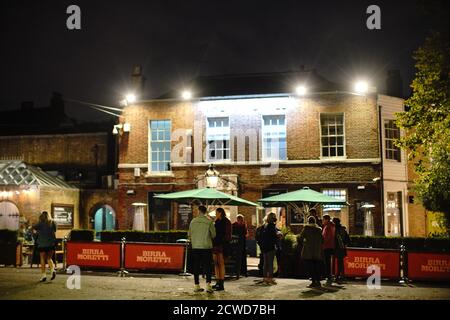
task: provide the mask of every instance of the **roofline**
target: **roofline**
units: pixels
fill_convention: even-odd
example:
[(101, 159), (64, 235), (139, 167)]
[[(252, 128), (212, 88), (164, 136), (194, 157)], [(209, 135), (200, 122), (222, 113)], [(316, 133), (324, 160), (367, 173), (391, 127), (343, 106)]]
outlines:
[(90, 132), (86, 133), (71, 133), (65, 134), (61, 133), (51, 134), (40, 134), (20, 135), (2, 135), (1, 134), (0, 139), (5, 139), (14, 137), (15, 138), (34, 138), (32, 137), (39, 138), (52, 138), (60, 136), (61, 137), (69, 137), (90, 136), (106, 136), (109, 134), (106, 132), (96, 132), (88, 133)]
[(303, 96), (299, 96), (293, 93), (284, 93), (262, 94), (234, 95), (222, 96), (208, 96), (189, 99), (177, 98), (169, 98), (157, 99), (159, 98), (151, 99), (139, 100), (136, 102), (127, 106), (128, 107), (141, 103), (156, 102), (193, 102), (197, 101), (220, 100), (243, 99), (271, 98), (282, 97), (288, 97), (305, 98), (316, 95), (341, 94), (345, 94), (359, 96), (367, 96), (376, 95), (377, 93), (360, 94), (350, 91), (336, 90), (334, 91), (326, 91), (312, 92), (307, 94)]

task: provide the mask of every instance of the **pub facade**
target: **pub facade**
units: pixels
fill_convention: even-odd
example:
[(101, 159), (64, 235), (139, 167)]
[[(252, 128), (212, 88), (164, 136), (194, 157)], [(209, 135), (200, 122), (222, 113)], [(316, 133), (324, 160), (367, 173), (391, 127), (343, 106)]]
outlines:
[[(192, 96), (175, 91), (153, 100), (135, 102), (126, 106), (120, 119), (121, 131), (118, 138), (119, 144), (118, 227), (122, 229), (132, 229), (138, 207), (143, 212), (146, 230), (186, 229), (196, 209), (154, 199), (152, 195), (196, 188), (205, 186), (205, 173), (213, 164), (213, 170), (218, 173), (218, 189), (254, 201), (267, 196), (300, 189), (304, 186), (347, 201), (348, 207), (330, 206), (318, 210), (320, 215), (326, 213), (339, 218), (352, 234), (384, 235), (382, 202), (380, 124), (377, 97), (375, 93), (357, 94), (331, 83), (313, 71), (305, 72), (214, 77), (202, 77), (189, 85)], [(233, 223), (237, 213), (243, 214), (249, 226), (256, 226), (265, 212), (274, 211), (279, 216), (280, 226), (288, 226), (294, 229), (303, 223), (301, 214), (288, 208), (231, 208), (225, 208)], [(303, 83), (309, 91), (299, 93), (294, 89), (296, 83)]]

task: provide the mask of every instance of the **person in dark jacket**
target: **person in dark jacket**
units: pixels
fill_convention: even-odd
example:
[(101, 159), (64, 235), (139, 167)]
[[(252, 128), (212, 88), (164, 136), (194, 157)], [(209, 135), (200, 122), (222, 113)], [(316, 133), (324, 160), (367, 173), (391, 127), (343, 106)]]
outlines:
[(236, 222), (234, 222), (232, 226), (232, 230), (233, 236), (237, 237), (236, 259), (236, 263), (235, 267), (237, 279), (239, 279), (240, 275), (242, 274), (247, 277), (247, 264), (246, 243), (246, 239), (248, 231), (247, 230), (247, 226), (244, 219), (244, 216), (238, 213)]
[(33, 228), (37, 234), (36, 245), (38, 249), (40, 254), (41, 272), (41, 277), (40, 282), (46, 282), (46, 264), (48, 263), (50, 269), (51, 279), (52, 280), (56, 277), (55, 266), (52, 260), (55, 248), (56, 238), (55, 234), (56, 232), (56, 225), (51, 218), (47, 211), (43, 211), (39, 217), (39, 222), (33, 226)]
[(273, 266), (276, 250), (277, 244), (281, 235), (275, 224), (277, 220), (275, 213), (269, 213), (266, 218), (266, 222), (261, 230), (260, 243), (260, 247), (263, 254), (263, 280), (259, 283), (267, 285), (275, 285), (277, 284), (275, 280), (273, 280), (274, 264)]
[(306, 269), (309, 275), (312, 279), (312, 283), (308, 286), (311, 288), (317, 288), (322, 286), (320, 282), (321, 278), (320, 272), (323, 261), (323, 252), (322, 247), (323, 243), (322, 230), (316, 223), (316, 220), (314, 216), (310, 216), (308, 219), (308, 223), (303, 229), (299, 237), (299, 242), (302, 246), (301, 255), (302, 260), (304, 260)]
[[(335, 274), (335, 281), (339, 284), (341, 284), (344, 278), (344, 259), (346, 255), (347, 257), (347, 252), (346, 248), (350, 242), (350, 239), (345, 227), (341, 225), (341, 222), (339, 218), (333, 218), (333, 222), (335, 226), (335, 248), (334, 253), (335, 261), (337, 261), (337, 271)], [(332, 264), (335, 265), (335, 262)]]
[(325, 268), (325, 274), (327, 278), (326, 285), (332, 285), (332, 258), (334, 253), (335, 245), (335, 228), (334, 224), (331, 220), (331, 217), (328, 215), (323, 215), (323, 228), (322, 232), (323, 238), (323, 245)]
[(231, 240), (231, 222), (226, 216), (225, 210), (222, 208), (216, 208), (216, 218), (215, 222), (216, 236), (213, 241), (213, 254), (215, 269), (216, 283), (213, 287), (214, 290), (219, 291), (223, 291), (224, 289), (225, 267), (224, 256), (224, 248)]

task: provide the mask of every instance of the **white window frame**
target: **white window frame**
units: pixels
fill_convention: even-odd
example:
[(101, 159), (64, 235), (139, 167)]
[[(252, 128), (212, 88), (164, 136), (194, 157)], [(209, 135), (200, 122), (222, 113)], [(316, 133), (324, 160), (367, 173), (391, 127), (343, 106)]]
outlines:
[[(387, 155), (388, 148), (387, 146), (387, 140), (391, 140), (393, 144), (394, 139), (390, 138), (387, 138), (386, 131), (387, 127), (386, 126), (386, 122), (391, 121), (393, 122), (395, 127), (398, 131), (398, 135), (400, 139), (401, 135), (401, 129), (396, 126), (395, 121), (394, 119), (384, 119), (383, 124), (384, 133), (383, 131), (384, 145), (384, 159), (388, 161), (391, 161), (397, 163), (402, 163), (402, 158), (403, 160), (402, 154), (402, 150), (394, 145), (394, 147), (398, 149), (399, 159), (400, 160), (388, 158)], [(389, 130), (393, 130), (392, 128), (388, 128)], [(396, 150), (394, 149), (393, 149), (389, 148), (389, 150)]]
[[(213, 162), (217, 163), (224, 162), (230, 162), (232, 157), (231, 152), (231, 130), (230, 132), (231, 125), (230, 120), (231, 120), (229, 116), (210, 116), (206, 118), (206, 160), (209, 162)], [(209, 138), (210, 134), (219, 134), (228, 135), (228, 148), (224, 148), (220, 149), (222, 153), (223, 151), (228, 149), (228, 158), (226, 159), (223, 158), (221, 159), (210, 158), (210, 147), (209, 143), (210, 139)], [(214, 120), (215, 119), (228, 119), (228, 127), (222, 127), (224, 126), (218, 127), (210, 128), (210, 120)], [(216, 128), (222, 128), (222, 130), (225, 131), (223, 128), (228, 128), (227, 132), (220, 132), (221, 131)]]
[[(345, 112), (323, 112), (319, 113), (319, 122), (320, 152), (320, 159), (329, 160), (343, 160), (347, 159), (346, 148), (346, 133), (345, 116)], [(322, 132), (322, 126), (321, 119), (322, 115), (342, 115), (343, 119), (343, 132), (342, 136), (343, 138), (343, 156), (323, 156), (323, 150), (322, 137), (323, 139)], [(339, 136), (335, 135), (336, 139)], [(328, 138), (331, 135), (327, 135)]]
[[(288, 160), (287, 151), (288, 153), (287, 138), (287, 118), (285, 114), (263, 114), (265, 115), (261, 115), (261, 157), (262, 161), (283, 161)], [(284, 117), (284, 127), (286, 143), (286, 158), (284, 159), (268, 157), (266, 157), (265, 151), (264, 136), (267, 131), (267, 127), (272, 127), (272, 125), (266, 126), (264, 124), (264, 117)]]
[[(148, 171), (152, 173), (160, 174), (164, 174), (171, 173), (172, 169), (171, 164), (170, 166), (171, 161), (172, 151), (171, 140), (172, 120), (170, 119), (149, 119), (148, 122)], [(151, 143), (154, 142), (170, 142), (170, 154), (169, 165), (170, 169), (169, 170), (159, 171), (153, 171), (152, 168), (152, 150)], [(170, 123), (169, 134), (170, 132), (170, 140), (157, 140), (153, 141), (152, 139), (152, 135), (151, 124), (152, 121), (169, 121)], [(163, 161), (155, 161), (158, 162), (158, 163)]]

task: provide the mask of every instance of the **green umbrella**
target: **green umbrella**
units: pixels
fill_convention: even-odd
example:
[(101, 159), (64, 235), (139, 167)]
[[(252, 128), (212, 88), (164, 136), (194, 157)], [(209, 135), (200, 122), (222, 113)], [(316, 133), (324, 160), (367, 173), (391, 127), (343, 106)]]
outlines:
[(283, 206), (288, 205), (299, 211), (303, 211), (304, 216), (312, 209), (320, 205), (326, 204), (331, 205), (347, 205), (346, 201), (329, 196), (325, 195), (322, 193), (312, 190), (308, 186), (296, 191), (281, 194), (257, 200), (265, 206)]
[(217, 190), (213, 188), (202, 188), (200, 189), (196, 189), (171, 193), (155, 196), (153, 197), (160, 199), (170, 200), (174, 201), (178, 203), (185, 203), (203, 205), (209, 205), (213, 206), (218, 205), (241, 206), (258, 206), (258, 204)]

